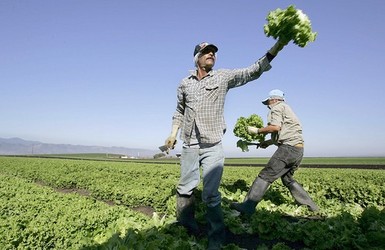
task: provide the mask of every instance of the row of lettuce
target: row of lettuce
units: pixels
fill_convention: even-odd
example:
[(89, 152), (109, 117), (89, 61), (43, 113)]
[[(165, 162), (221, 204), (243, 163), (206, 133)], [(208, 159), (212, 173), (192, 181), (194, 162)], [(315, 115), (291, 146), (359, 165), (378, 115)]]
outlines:
[[(178, 180), (179, 168), (178, 164), (160, 164), (88, 161), (49, 159), (0, 157), (0, 208), (1, 212), (0, 227), (0, 248), (5, 249), (177, 249), (204, 249), (206, 241), (205, 237), (196, 239), (187, 235), (185, 231), (175, 226), (175, 186)], [(228, 208), (231, 201), (242, 201), (250, 185), (261, 168), (226, 167), (220, 189), (223, 196), (223, 207), (226, 225), (232, 233), (241, 235), (250, 234), (256, 235), (267, 244), (259, 247), (289, 249), (291, 244), (301, 245), (305, 248), (318, 249), (344, 249), (381, 248), (385, 243), (385, 176), (385, 170), (300, 169), (295, 176), (321, 208), (320, 212), (314, 213), (295, 204), (287, 189), (278, 181), (273, 184), (257, 208), (257, 212), (249, 219), (241, 217)], [(196, 214), (199, 222), (204, 224), (205, 207), (199, 201)], [(150, 206), (155, 212), (152, 217), (135, 211), (136, 207)], [(235, 244), (229, 244), (226, 249), (239, 249)], [(201, 191), (201, 185), (195, 194), (199, 196)], [(83, 191), (66, 193), (66, 191)]]

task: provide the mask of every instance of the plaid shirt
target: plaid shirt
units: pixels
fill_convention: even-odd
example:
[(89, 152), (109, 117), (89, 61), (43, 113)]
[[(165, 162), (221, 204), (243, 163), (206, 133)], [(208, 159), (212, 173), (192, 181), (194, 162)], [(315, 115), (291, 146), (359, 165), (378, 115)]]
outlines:
[(182, 80), (177, 90), (177, 106), (176, 111), (173, 116), (173, 125), (178, 125), (181, 130), (181, 139), (184, 143), (189, 144), (195, 139), (195, 132), (198, 131), (198, 143), (216, 143), (221, 141), (226, 130), (226, 126), (224, 118), (224, 109), (225, 97), (229, 89), (241, 86), (260, 77), (262, 73), (269, 70), (271, 66), (265, 55), (252, 65), (246, 68), (230, 70), (223, 69), (221, 70), (211, 70), (205, 78), (198, 80), (195, 70), (187, 77)]

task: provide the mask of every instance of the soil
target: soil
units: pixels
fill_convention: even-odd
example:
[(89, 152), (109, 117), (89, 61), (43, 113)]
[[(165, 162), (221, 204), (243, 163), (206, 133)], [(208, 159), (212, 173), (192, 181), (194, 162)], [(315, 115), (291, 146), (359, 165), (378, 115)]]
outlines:
[(140, 212), (144, 214), (149, 217), (152, 217), (154, 212), (156, 211), (151, 207), (149, 206), (139, 206), (137, 207), (131, 208), (132, 210)]

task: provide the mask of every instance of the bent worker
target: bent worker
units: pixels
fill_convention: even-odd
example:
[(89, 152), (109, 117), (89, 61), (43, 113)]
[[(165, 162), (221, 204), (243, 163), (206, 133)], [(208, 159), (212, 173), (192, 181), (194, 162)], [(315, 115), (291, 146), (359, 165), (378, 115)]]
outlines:
[(304, 152), (304, 142), (302, 132), (302, 127), (298, 118), (289, 105), (285, 101), (284, 94), (281, 90), (275, 89), (269, 92), (269, 96), (261, 102), (270, 109), (268, 116), (268, 122), (266, 127), (260, 128), (249, 126), (248, 133), (252, 134), (256, 134), (260, 133), (265, 134), (271, 133), (271, 139), (265, 141), (260, 144), (260, 148), (266, 148), (271, 145), (276, 145), (278, 148), (254, 181), (243, 202), (241, 203), (232, 203), (229, 207), (247, 215), (252, 215), (258, 203), (263, 197), (268, 188), (276, 179), (281, 178), (282, 182), (289, 190), (291, 194), (298, 203), (302, 205), (306, 205), (311, 211), (319, 211), (318, 207), (313, 201), (309, 195), (297, 181), (292, 177), (298, 168), (302, 160)]

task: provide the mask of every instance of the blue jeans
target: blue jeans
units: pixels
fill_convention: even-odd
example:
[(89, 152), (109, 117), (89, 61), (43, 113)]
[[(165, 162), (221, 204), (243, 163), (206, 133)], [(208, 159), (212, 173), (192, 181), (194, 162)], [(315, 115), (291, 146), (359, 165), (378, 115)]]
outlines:
[(261, 171), (258, 176), (269, 183), (273, 183), (276, 179), (281, 178), (282, 182), (287, 187), (291, 182), (295, 181), (293, 177), (294, 173), (298, 168), (301, 162), (303, 157), (304, 150), (305, 149), (287, 145), (281, 145), (275, 152), (265, 167)]
[(192, 147), (184, 146), (182, 150), (181, 159), (181, 174), (179, 182), (177, 186), (177, 190), (180, 195), (191, 195), (194, 189), (199, 185), (200, 179), (200, 171), (199, 167), (202, 167), (203, 183), (202, 200), (207, 206), (212, 207), (219, 205), (221, 202), (221, 195), (219, 191), (219, 187), (223, 172), (224, 162), (224, 154), (222, 144), (220, 143), (213, 146), (203, 147), (195, 146), (197, 147)]

